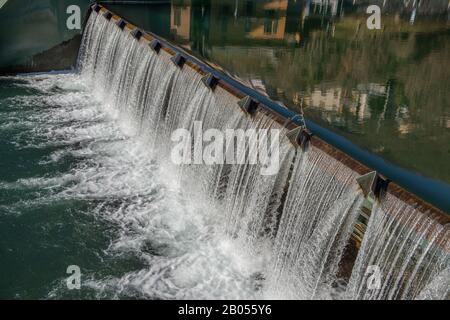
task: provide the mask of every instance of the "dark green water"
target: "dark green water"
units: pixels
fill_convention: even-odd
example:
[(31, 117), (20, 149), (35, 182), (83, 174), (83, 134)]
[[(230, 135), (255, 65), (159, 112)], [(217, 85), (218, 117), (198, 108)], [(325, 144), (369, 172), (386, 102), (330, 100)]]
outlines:
[[(424, 5), (417, 11), (413, 22), (413, 8), (404, 6), (402, 1), (389, 1), (382, 11), (382, 30), (367, 30), (366, 25), (365, 5), (353, 5), (351, 1), (330, 1), (338, 7), (316, 5), (310, 1), (256, 1), (213, 0), (209, 1), (173, 1), (171, 6), (108, 6), (135, 23), (170, 39), (238, 77), (244, 82), (299, 112), (302, 101), (305, 115), (320, 124), (348, 138), (353, 142), (397, 165), (450, 184), (450, 74), (446, 66), (450, 63), (450, 27), (446, 1), (437, 1)], [(167, 16), (166, 29), (162, 24), (162, 16)]]
[(120, 274), (124, 271), (140, 265), (133, 257), (115, 258), (101, 250), (107, 249), (117, 232), (117, 226), (93, 214), (98, 211), (98, 198), (76, 192), (76, 186), (90, 178), (80, 176), (82, 168), (95, 168), (95, 164), (81, 152), (93, 138), (82, 135), (105, 118), (102, 114), (94, 111), (97, 105), (88, 95), (75, 87), (68, 89), (62, 88), (68, 76), (46, 76), (34, 78), (0, 78), (0, 177), (0, 251), (2, 276), (0, 280), (0, 298), (50, 298), (54, 296), (61, 298), (93, 297), (94, 290), (70, 291), (65, 289), (66, 268), (72, 264), (82, 265), (86, 277)]

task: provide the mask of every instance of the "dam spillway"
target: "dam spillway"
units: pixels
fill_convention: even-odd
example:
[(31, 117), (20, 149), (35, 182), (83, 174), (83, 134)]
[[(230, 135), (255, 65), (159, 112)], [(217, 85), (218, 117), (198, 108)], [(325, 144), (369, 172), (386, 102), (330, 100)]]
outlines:
[[(25, 150), (35, 148), (49, 153), (48, 157), (38, 162), (44, 166), (61, 165), (56, 174), (38, 173), (36, 177), (0, 184), (1, 190), (36, 190), (35, 198), (14, 205), (34, 208), (45, 207), (51, 202), (57, 207), (69, 202), (77, 209), (69, 214), (81, 223), (72, 232), (87, 228), (79, 245), (81, 251), (100, 243), (103, 249), (75, 262), (88, 265), (85, 285), (88, 297), (103, 298), (198, 299), (449, 299), (449, 241), (448, 218), (444, 213), (424, 202), (412, 202), (410, 194), (393, 183), (375, 190), (376, 181), (366, 190), (361, 189), (358, 178), (368, 172), (364, 166), (314, 136), (306, 146), (293, 144), (288, 135), (300, 124), (264, 106), (253, 112), (243, 112), (241, 103), (246, 94), (221, 82), (212, 89), (205, 80), (205, 72), (190, 60), (184, 61), (159, 38), (161, 47), (152, 42), (159, 39), (108, 13), (105, 8), (97, 7), (90, 14), (86, 23), (76, 74), (19, 76), (9, 80), (27, 91), (23, 95), (24, 110), (14, 110), (6, 126), (15, 129), (16, 112), (24, 112), (27, 120), (19, 124), (31, 130), (30, 136), (19, 135), (16, 144), (26, 143)], [(174, 165), (171, 160), (171, 134), (182, 127), (195, 137), (200, 122), (203, 130), (216, 129), (266, 130), (272, 128), (280, 130), (279, 169), (275, 175), (261, 175), (264, 165), (259, 163), (221, 164)], [(68, 294), (62, 283), (52, 283), (46, 297), (53, 298)], [(381, 277), (379, 286), (369, 287), (372, 267), (376, 267)], [(250, 144), (235, 153), (251, 154), (256, 145)], [(73, 158), (75, 163), (70, 170), (65, 169), (65, 162)], [(289, 114), (288, 110), (276, 109), (282, 114)], [(89, 264), (97, 259), (99, 266)]]
[[(264, 280), (263, 291), (268, 295), (287, 298), (331, 298), (336, 291), (340, 297), (391, 299), (413, 299), (420, 296), (421, 291), (448, 268), (448, 228), (389, 194), (373, 210), (373, 214), (347, 286), (340, 286), (337, 275), (364, 197), (355, 180), (359, 174), (315, 146), (305, 150), (297, 149), (284, 137), (281, 143), (282, 170), (275, 176), (261, 176), (257, 165), (240, 165), (190, 166), (178, 168), (180, 184), (191, 192), (204, 194), (207, 202), (222, 212), (225, 234), (243, 243), (256, 255), (269, 251), (269, 263), (261, 276)], [(175, 129), (182, 128), (193, 131), (194, 121), (202, 121), (204, 128), (235, 129), (279, 127), (285, 135), (289, 129), (282, 126), (269, 114), (259, 113), (251, 119), (238, 108), (239, 99), (220, 87), (213, 91), (202, 84), (202, 75), (189, 66), (180, 69), (171, 61), (172, 55), (163, 50), (156, 52), (144, 41), (136, 41), (127, 26), (123, 30), (116, 25), (115, 19), (109, 20), (94, 10), (87, 22), (79, 60), (81, 74), (90, 80), (95, 91), (99, 91), (113, 108), (133, 119), (142, 135), (148, 139), (150, 147), (157, 149), (161, 162), (169, 157), (168, 138)], [(366, 267), (373, 264), (381, 265), (382, 273), (388, 280), (377, 294), (364, 293)], [(285, 199), (280, 199), (288, 183)], [(278, 211), (283, 200), (282, 213)]]

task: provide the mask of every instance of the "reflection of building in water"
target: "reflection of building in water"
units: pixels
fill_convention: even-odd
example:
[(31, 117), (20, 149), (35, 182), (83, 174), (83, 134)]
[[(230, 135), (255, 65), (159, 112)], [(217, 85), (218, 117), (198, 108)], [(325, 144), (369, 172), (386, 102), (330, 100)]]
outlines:
[[(354, 120), (362, 122), (371, 119), (379, 123), (389, 119), (393, 123), (397, 122), (399, 132), (404, 133), (411, 129), (406, 114), (399, 114), (400, 104), (408, 104), (408, 102), (396, 103), (395, 85), (392, 81), (384, 84), (370, 83), (374, 79), (383, 79), (379, 75), (376, 77), (368, 76), (372, 57), (376, 56), (386, 61), (385, 50), (378, 47), (377, 42), (371, 40), (368, 34), (357, 39), (367, 44), (367, 48), (353, 48), (348, 40), (355, 36), (355, 28), (360, 18), (359, 11), (351, 11), (349, 1), (335, 0), (267, 0), (263, 1), (239, 0), (173, 0), (171, 12), (171, 30), (176, 39), (208, 59), (243, 77), (251, 86), (275, 99), (282, 99), (285, 103), (299, 105), (302, 97), (305, 107), (324, 111), (323, 116)], [(390, 48), (398, 58), (401, 54), (404, 60), (409, 58), (416, 48), (415, 37), (411, 36), (407, 41), (400, 41)], [(329, 83), (337, 80), (336, 87), (330, 88)], [(399, 29), (389, 29), (386, 33), (391, 32), (396, 34)], [(345, 19), (340, 18), (345, 9)], [(402, 39), (410, 34), (405, 33)], [(378, 50), (372, 53), (371, 48)]]
[(190, 39), (191, 15), (191, 5), (177, 6), (173, 4), (171, 6), (171, 13), (170, 24), (171, 32), (175, 37), (176, 40), (182, 42), (188, 41)]
[[(334, 17), (340, 15), (344, 9), (344, 0), (266, 0), (262, 1), (254, 0), (213, 0), (209, 1), (189, 0), (173, 0), (171, 10), (171, 32), (175, 39), (180, 39), (184, 42), (202, 39), (210, 45), (220, 44), (237, 45), (241, 44), (250, 45), (258, 45), (262, 41), (268, 45), (274, 45), (287, 43), (292, 44), (298, 44), (313, 31), (327, 26)], [(193, 48), (202, 52), (204, 48), (198, 43), (192, 43)]]
[(386, 85), (382, 84), (372, 83), (366, 84), (359, 84), (356, 86), (356, 90), (352, 90), (352, 97), (353, 97), (352, 101), (357, 102), (353, 113), (357, 114), (359, 121), (371, 118), (371, 114), (369, 106), (369, 98), (375, 96), (386, 97)]
[(203, 38), (211, 45), (216, 43), (241, 44), (249, 40), (271, 41), (275, 44), (279, 41), (297, 44), (307, 38), (312, 31), (325, 29), (333, 33), (339, 17), (352, 15), (359, 17), (366, 14), (365, 10), (368, 4), (381, 4), (383, 8), (383, 13), (392, 12), (398, 17), (402, 16), (407, 19), (417, 10), (417, 15), (438, 14), (448, 14), (450, 9), (448, 5), (448, 0), (439, 0), (426, 2), (420, 1), (412, 1), (358, 0), (352, 1), (336, 0), (189, 0), (172, 0), (170, 25), (173, 36), (184, 41)]
[(353, 6), (358, 7), (362, 12), (369, 5), (377, 5), (383, 8), (383, 12), (394, 12), (405, 14), (409, 16), (414, 12), (423, 15), (433, 15), (447, 13), (450, 9), (450, 5), (448, 0), (431, 0), (429, 1), (411, 0), (354, 0), (352, 2)]
[[(342, 4), (342, 1), (338, 0), (313, 0), (311, 1), (306, 1), (307, 5), (307, 7), (310, 2), (313, 7), (313, 12), (316, 13), (324, 14), (328, 14), (334, 17), (335, 16), (337, 15), (340, 1)], [(310, 8), (308, 8), (308, 13), (310, 13)]]
[(447, 117), (443, 116), (440, 120), (440, 124), (442, 127), (450, 129), (450, 116)]
[(381, 96), (385, 96), (386, 94), (386, 85), (384, 84), (370, 83), (366, 84), (358, 84), (357, 86), (357, 90), (361, 92), (364, 92), (371, 95)]
[[(355, 115), (358, 120), (362, 121), (370, 118), (372, 114), (369, 105), (369, 101), (370, 97), (386, 97), (386, 85), (373, 83), (369, 83), (367, 84), (360, 84), (353, 90), (349, 92), (340, 87), (321, 89), (315, 88), (312, 92), (305, 95), (304, 102), (305, 106), (311, 108), (317, 108), (322, 111), (340, 114), (346, 112)], [(300, 101), (300, 92), (294, 100)]]
[(325, 111), (333, 111), (338, 113), (342, 113), (342, 105), (341, 101), (342, 93), (342, 88), (333, 88), (335, 89), (322, 90), (316, 89), (311, 92), (307, 97), (306, 95), (304, 102), (306, 107), (317, 107)]
[(414, 127), (411, 123), (400, 123), (398, 126), (398, 131), (400, 135), (405, 135), (413, 131)]
[[(284, 39), (286, 27), (286, 14), (288, 7), (288, 0), (258, 1), (246, 1), (225, 0), (221, 1), (211, 1), (211, 16), (214, 20), (220, 22), (211, 25), (209, 35), (211, 40), (226, 35), (227, 40), (243, 41), (247, 38), (254, 39), (276, 39), (280, 40)], [(233, 19), (226, 18), (232, 16)]]
[[(300, 36), (298, 29), (301, 16), (301, 10), (300, 1), (284, 0), (253, 1), (249, 0), (245, 1), (229, 0), (197, 2), (193, 1), (173, 1), (171, 11), (171, 31), (175, 39), (186, 40), (205, 37), (212, 43), (232, 42), (236, 44), (245, 43), (247, 39), (262, 40), (285, 40), (299, 42)], [(214, 21), (211, 25), (208, 21)], [(194, 27), (194, 23), (199, 25)]]
[(356, 116), (361, 121), (371, 118), (371, 114), (369, 106), (369, 93), (357, 90), (353, 90), (347, 94), (340, 86), (336, 88), (326, 89), (325, 90), (315, 89), (309, 94), (306, 95), (304, 101), (305, 107), (316, 108), (326, 112), (332, 112), (337, 114), (341, 114), (345, 111)]
[(370, 110), (368, 107), (369, 97), (367, 93), (361, 93), (357, 91), (353, 91), (352, 97), (354, 97), (353, 101), (357, 101), (358, 102), (358, 106), (355, 111), (356, 113), (357, 111), (358, 119), (361, 121), (365, 119), (369, 119), (371, 115)]

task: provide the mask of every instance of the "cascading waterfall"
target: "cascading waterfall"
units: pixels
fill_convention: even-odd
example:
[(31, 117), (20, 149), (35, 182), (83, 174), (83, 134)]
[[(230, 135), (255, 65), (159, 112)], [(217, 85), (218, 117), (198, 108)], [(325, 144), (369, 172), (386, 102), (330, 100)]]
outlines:
[[(141, 129), (141, 133), (148, 138), (152, 146), (160, 150), (160, 159), (167, 159), (170, 155), (170, 137), (173, 131), (181, 128), (186, 129), (195, 135), (195, 121), (201, 121), (203, 131), (213, 128), (223, 131), (227, 129), (239, 130), (276, 128), (281, 131), (280, 154), (281, 163), (289, 161), (293, 154), (293, 148), (283, 133), (283, 128), (267, 116), (257, 115), (254, 121), (238, 110), (238, 99), (228, 94), (222, 88), (217, 88), (213, 93), (202, 84), (201, 77), (195, 72), (185, 67), (181, 70), (170, 62), (169, 55), (163, 52), (157, 55), (147, 47), (135, 41), (129, 33), (124, 32), (94, 12), (88, 22), (80, 55), (82, 73), (92, 80), (93, 86), (107, 96), (111, 93), (108, 102), (125, 116), (133, 118)], [(221, 198), (224, 211), (228, 213), (227, 231), (235, 237), (239, 234), (248, 240), (259, 238), (266, 227), (263, 222), (274, 219), (287, 176), (286, 166), (281, 166), (280, 174), (264, 176), (260, 174), (261, 164), (249, 164), (247, 157), (245, 163), (236, 165), (218, 164), (207, 167), (195, 165), (176, 168), (183, 183), (189, 184), (188, 192), (205, 193), (213, 199)], [(233, 150), (237, 154), (248, 155), (253, 147), (250, 143), (246, 143), (243, 150)], [(222, 186), (224, 178), (229, 182)], [(235, 146), (226, 146), (227, 151)]]
[[(316, 148), (312, 148), (306, 152), (300, 154), (294, 166), (292, 178), (274, 247), (275, 254), (272, 275), (272, 290), (284, 292), (288, 298), (318, 298), (330, 292), (329, 287), (335, 279), (342, 252), (351, 234), (351, 227), (355, 220), (362, 198), (355, 185), (355, 173), (340, 163)], [(327, 282), (327, 293), (321, 292)]]
[[(449, 249), (449, 240), (450, 230), (447, 224), (443, 226), (435, 221), (430, 217), (419, 212), (409, 205), (400, 201), (388, 193), (378, 206), (374, 209), (347, 289), (349, 298), (358, 299), (414, 299), (420, 296), (427, 283), (432, 283), (431, 287), (426, 288), (429, 294), (433, 294), (433, 288), (440, 287), (439, 294), (435, 298), (449, 298), (449, 290), (448, 281), (444, 281), (444, 289), (440, 283), (433, 283), (433, 279), (440, 278), (442, 274), (448, 273), (450, 260)], [(367, 285), (368, 275), (366, 271), (370, 265), (380, 269), (381, 283), (379, 288)], [(425, 290), (421, 298), (426, 298)]]
[[(212, 91), (202, 84), (200, 75), (188, 67), (178, 68), (170, 60), (170, 55), (162, 50), (157, 54), (96, 12), (92, 12), (85, 29), (78, 64), (82, 77), (89, 80), (92, 90), (97, 92), (109, 107), (111, 112), (128, 119), (138, 128), (138, 134), (148, 147), (154, 149), (159, 162), (174, 171), (185, 194), (208, 203), (212, 210), (220, 210), (223, 214), (224, 233), (231, 239), (237, 240), (254, 255), (264, 255), (269, 252), (263, 276), (266, 280), (264, 297), (277, 298), (335, 298), (341, 294), (354, 298), (400, 298), (411, 299), (435, 291), (427, 285), (448, 270), (448, 228), (440, 226), (431, 219), (389, 198), (385, 199), (374, 212), (348, 287), (341, 289), (337, 276), (344, 250), (349, 240), (363, 197), (355, 182), (356, 174), (343, 164), (315, 147), (306, 151), (296, 150), (285, 136), (285, 128), (261, 112), (250, 118), (238, 109), (238, 99), (219, 87)], [(188, 130), (193, 138), (191, 148), (199, 143), (199, 136), (208, 129), (216, 129), (222, 132), (228, 129), (280, 130), (280, 169), (276, 175), (260, 175), (263, 165), (249, 163), (227, 164), (171, 166), (171, 133), (180, 128)], [(365, 286), (365, 269), (374, 263), (380, 266), (386, 279), (380, 291), (368, 292)], [(255, 145), (250, 142), (237, 151), (232, 143), (225, 146), (225, 153), (232, 151), (244, 155), (253, 154)], [(289, 185), (283, 206), (281, 200)], [(201, 130), (195, 124), (200, 122)], [(404, 223), (413, 228), (403, 227)]]

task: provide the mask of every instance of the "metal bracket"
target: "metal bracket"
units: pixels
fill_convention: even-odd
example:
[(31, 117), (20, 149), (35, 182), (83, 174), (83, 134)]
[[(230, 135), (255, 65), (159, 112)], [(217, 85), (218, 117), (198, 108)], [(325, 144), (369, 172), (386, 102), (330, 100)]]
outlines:
[(309, 146), (312, 135), (312, 133), (307, 129), (303, 127), (300, 126), (286, 133), (286, 135), (291, 142), (295, 147), (300, 147), (304, 150), (306, 150)]
[(137, 40), (139, 41), (143, 34), (143, 32), (138, 28), (134, 29), (132, 32), (131, 30), (131, 35)]
[(238, 102), (239, 107), (246, 113), (249, 115), (253, 115), (256, 111), (258, 109), (259, 103), (255, 100), (249, 96), (246, 96)]
[(171, 58), (171, 60), (174, 64), (180, 68), (182, 68), (185, 62), (186, 62), (186, 58), (184, 56), (179, 53), (176, 54), (176, 55)]
[(102, 15), (108, 20), (112, 20), (111, 19), (113, 15), (111, 12), (107, 11)]
[(219, 79), (213, 75), (214, 74), (209, 73), (202, 78), (202, 82), (209, 88), (214, 91), (214, 90), (217, 85), (219, 81)]
[(121, 19), (120, 20), (116, 22), (116, 24), (119, 28), (123, 30), (127, 24), (125, 20)]
[(161, 43), (157, 40), (156, 39), (152, 41), (149, 44), (150, 48), (156, 53), (158, 54), (160, 50), (162, 47)]
[(373, 171), (366, 174), (356, 178), (356, 180), (363, 192), (364, 196), (372, 196), (375, 198), (380, 198), (384, 192), (386, 192), (390, 180), (374, 171)]
[(91, 7), (93, 11), (97, 12), (97, 13), (101, 10), (101, 6), (98, 4), (93, 4), (95, 5), (91, 5), (93, 6)]

